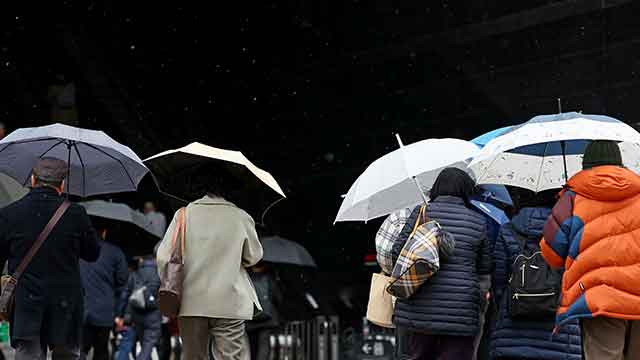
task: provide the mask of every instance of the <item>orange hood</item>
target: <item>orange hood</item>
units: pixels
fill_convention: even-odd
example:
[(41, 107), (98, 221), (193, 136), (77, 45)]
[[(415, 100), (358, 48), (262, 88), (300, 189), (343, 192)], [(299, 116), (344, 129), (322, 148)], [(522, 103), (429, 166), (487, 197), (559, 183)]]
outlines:
[(580, 195), (593, 200), (602, 201), (618, 201), (630, 198), (636, 195), (640, 194), (640, 177), (633, 172), (627, 169), (615, 166), (600, 166), (588, 170), (584, 170), (578, 173), (567, 182), (567, 186), (571, 190)]

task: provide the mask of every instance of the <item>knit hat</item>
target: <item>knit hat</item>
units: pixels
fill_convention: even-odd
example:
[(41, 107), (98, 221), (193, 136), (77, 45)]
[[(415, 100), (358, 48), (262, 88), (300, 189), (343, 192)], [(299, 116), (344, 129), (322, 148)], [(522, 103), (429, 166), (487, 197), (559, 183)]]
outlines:
[(623, 166), (620, 149), (616, 141), (606, 140), (595, 140), (588, 145), (584, 153), (583, 162), (583, 169), (590, 169), (594, 167), (606, 165)]

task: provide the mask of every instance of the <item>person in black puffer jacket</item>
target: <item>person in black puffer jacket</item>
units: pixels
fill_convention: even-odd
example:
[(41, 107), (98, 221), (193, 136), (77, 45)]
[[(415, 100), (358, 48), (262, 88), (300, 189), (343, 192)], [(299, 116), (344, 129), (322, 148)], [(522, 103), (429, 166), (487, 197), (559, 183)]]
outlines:
[(578, 321), (572, 321), (560, 328), (558, 334), (553, 334), (555, 320), (554, 316), (532, 320), (514, 319), (510, 318), (508, 310), (509, 302), (508, 294), (509, 280), (512, 274), (511, 264), (520, 253), (522, 248), (521, 239), (526, 237), (529, 247), (533, 246), (537, 247), (542, 236), (544, 225), (551, 212), (551, 208), (554, 204), (557, 190), (551, 190), (534, 195), (531, 191), (520, 200), (520, 210), (510, 223), (505, 224), (501, 227), (494, 251), (495, 268), (494, 275), (494, 291), (496, 302), (498, 306), (498, 316), (494, 328), (491, 345), (491, 358), (498, 360), (526, 359), (535, 360), (582, 360), (582, 351), (580, 329)]
[[(441, 172), (432, 188), (427, 213), (428, 218), (439, 222), (443, 229), (453, 235), (456, 241), (454, 254), (441, 264), (440, 270), (408, 300), (398, 299), (395, 308), (395, 323), (397, 327), (398, 343), (398, 359), (403, 360), (419, 359), (462, 360), (472, 359), (474, 350), (474, 338), (479, 331), (479, 318), (483, 295), (479, 283), (480, 276), (490, 276), (492, 271), (491, 246), (487, 238), (487, 226), (485, 217), (469, 207), (469, 199), (475, 191), (475, 183), (466, 172), (455, 168), (447, 168)], [(407, 238), (400, 235), (397, 241), (402, 242), (393, 247), (393, 259), (397, 257)], [(413, 224), (418, 216), (414, 209), (408, 223)]]

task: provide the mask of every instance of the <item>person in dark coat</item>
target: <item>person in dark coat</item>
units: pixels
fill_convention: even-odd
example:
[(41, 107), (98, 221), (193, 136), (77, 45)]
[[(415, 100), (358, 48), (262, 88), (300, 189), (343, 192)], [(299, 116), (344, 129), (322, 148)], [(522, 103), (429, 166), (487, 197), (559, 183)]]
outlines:
[[(132, 324), (139, 342), (141, 343), (142, 349), (136, 358), (138, 360), (150, 360), (153, 348), (158, 344), (161, 336), (162, 316), (157, 303), (157, 298), (160, 285), (156, 262), (152, 256), (148, 256), (140, 260), (140, 264), (137, 270), (130, 275), (128, 283), (122, 294), (119, 308), (123, 317), (116, 320), (117, 325), (122, 326), (123, 323)], [(137, 291), (144, 299), (144, 306), (140, 306), (133, 298), (137, 297)]]
[[(454, 254), (440, 264), (440, 270), (408, 300), (398, 299), (395, 308), (395, 323), (397, 327), (398, 343), (398, 359), (415, 359), (468, 360), (473, 357), (474, 347), (474, 338), (479, 331), (479, 321), (483, 295), (480, 288), (480, 276), (490, 275), (492, 271), (491, 249), (487, 236), (487, 225), (484, 216), (470, 208), (469, 200), (475, 190), (474, 182), (466, 172), (455, 168), (447, 168), (441, 172), (432, 188), (427, 213), (428, 218), (439, 222), (443, 229), (453, 235), (456, 241)], [(399, 253), (403, 244), (394, 245), (392, 252), (395, 259)], [(417, 217), (417, 211), (414, 209), (408, 223), (412, 227)], [(399, 236), (397, 241), (406, 241), (406, 237)]]
[(100, 256), (96, 262), (92, 263), (80, 261), (82, 280), (86, 295), (85, 299), (87, 308), (83, 336), (82, 358), (84, 358), (93, 347), (93, 360), (105, 360), (109, 358), (109, 351), (108, 347), (110, 334), (114, 324), (117, 292), (122, 291), (128, 280), (128, 271), (127, 262), (124, 254), (120, 248), (106, 241), (107, 231), (106, 227), (101, 229), (100, 234), (102, 238), (99, 242), (100, 250)]
[(280, 326), (281, 318), (279, 309), (283, 303), (283, 298), (281, 290), (273, 272), (267, 264), (261, 262), (251, 268), (250, 276), (256, 290), (261, 305), (263, 310), (254, 320), (247, 322), (247, 330), (251, 347), (251, 357), (255, 360), (268, 360), (270, 357), (270, 339), (276, 329)]
[[(15, 308), (11, 315), (11, 335), (12, 345), (16, 350), (16, 359), (45, 359), (48, 346), (53, 350), (53, 359), (78, 359), (84, 309), (83, 292), (79, 264), (80, 258), (89, 262), (97, 260), (99, 253), (96, 233), (84, 208), (72, 203), (52, 231), (23, 274), (16, 289)], [(0, 263), (4, 264), (8, 260), (9, 274), (13, 273), (64, 199), (62, 195), (67, 168), (66, 162), (51, 158), (40, 159), (34, 169), (32, 176), (32, 190), (22, 199), (0, 210)]]
[(508, 312), (508, 297), (507, 293), (508, 282), (512, 272), (511, 265), (520, 253), (522, 248), (521, 239), (527, 239), (527, 247), (537, 247), (542, 236), (545, 223), (551, 212), (551, 208), (554, 204), (557, 191), (551, 190), (534, 195), (531, 191), (527, 196), (521, 195), (519, 211), (512, 221), (502, 226), (494, 250), (495, 269), (494, 274), (494, 292), (498, 306), (498, 316), (496, 321), (491, 344), (491, 358), (500, 360), (515, 359), (548, 360), (582, 360), (580, 329), (576, 320), (561, 328), (558, 334), (553, 334), (555, 322), (554, 316), (534, 320), (510, 319)]

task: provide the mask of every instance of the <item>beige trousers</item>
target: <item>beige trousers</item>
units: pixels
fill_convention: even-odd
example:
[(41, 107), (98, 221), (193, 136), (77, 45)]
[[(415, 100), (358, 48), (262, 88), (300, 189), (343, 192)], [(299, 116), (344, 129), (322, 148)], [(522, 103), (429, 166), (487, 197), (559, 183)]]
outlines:
[(244, 320), (221, 319), (200, 317), (179, 317), (179, 327), (183, 345), (183, 355), (185, 359), (194, 360), (209, 360), (209, 345), (211, 342), (211, 352), (216, 360), (250, 360), (250, 349), (246, 334)]
[(640, 321), (632, 321), (603, 317), (597, 317), (595, 318), (582, 320), (582, 340), (585, 360), (636, 360), (640, 359)]

